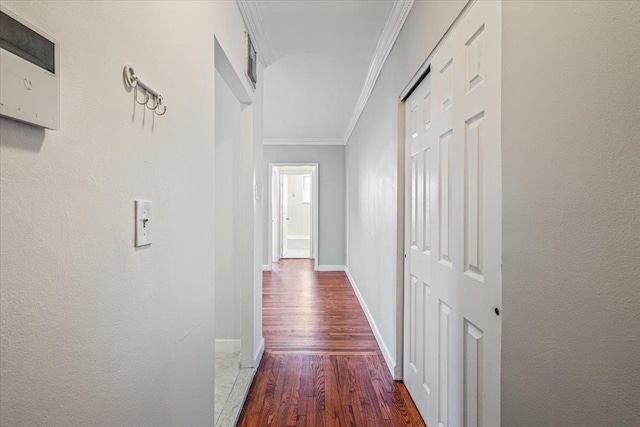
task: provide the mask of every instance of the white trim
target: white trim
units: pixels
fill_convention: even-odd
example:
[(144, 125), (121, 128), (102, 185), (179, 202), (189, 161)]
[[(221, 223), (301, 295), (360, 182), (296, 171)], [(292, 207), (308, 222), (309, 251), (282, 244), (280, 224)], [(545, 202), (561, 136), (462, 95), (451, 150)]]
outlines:
[(241, 339), (215, 339), (215, 353), (241, 353)]
[[(405, 202), (409, 195), (405, 186), (406, 182), (405, 168), (406, 158), (405, 126), (398, 125), (397, 194), (397, 219), (396, 272), (396, 350), (397, 362), (396, 369), (398, 373), (399, 379), (404, 379), (404, 343), (405, 321), (404, 317), (405, 309), (404, 305), (405, 303), (404, 293), (405, 285), (405, 278), (408, 272), (404, 254), (409, 253), (404, 245), (408, 241), (405, 233), (409, 233), (405, 228), (406, 221)], [(398, 98), (398, 124), (405, 124), (405, 102)]]
[(343, 265), (317, 265), (316, 270), (316, 271), (323, 272), (345, 272), (347, 268)]
[(450, 26), (445, 32), (421, 65), (405, 86), (399, 95), (398, 112), (398, 183), (397, 225), (398, 241), (397, 262), (396, 307), (397, 311), (396, 320), (396, 334), (400, 334), (396, 339), (398, 363), (397, 367), (398, 375), (393, 379), (402, 380), (404, 375), (405, 344), (404, 340), (407, 320), (404, 315), (408, 310), (406, 306), (405, 291), (410, 276), (408, 263), (405, 255), (410, 253), (409, 230), (407, 226), (409, 212), (404, 208), (410, 194), (407, 186), (408, 174), (405, 134), (405, 99), (407, 95), (427, 72), (431, 73), (430, 66), (434, 55), (456, 27), (472, 6), (478, 0), (469, 0)]
[(257, 53), (265, 68), (270, 65), (275, 61), (276, 57), (275, 53), (271, 45), (265, 26), (263, 16), (265, 6), (263, 0), (236, 0), (239, 10), (256, 49)]
[(267, 265), (262, 265), (262, 271), (272, 271), (272, 268), (270, 264), (265, 264)]
[(264, 145), (344, 145), (344, 140), (341, 138), (263, 138)]
[(401, 380), (401, 372), (397, 372), (396, 367), (397, 366), (395, 361), (388, 349), (376, 324), (374, 319), (351, 274), (347, 266), (345, 268), (345, 272), (357, 298), (363, 310), (371, 328), (382, 353), (388, 368), (394, 380)]
[(264, 338), (261, 338), (260, 344), (253, 358), (254, 363), (254, 367), (257, 371), (257, 369), (263, 356), (265, 349), (265, 342)]
[(396, 0), (394, 4), (377, 45), (369, 67), (367, 75), (357, 103), (343, 139), (343, 144), (346, 145), (366, 105), (385, 62), (396, 40), (414, 2), (414, 0)]
[(314, 171), (312, 175), (313, 184), (312, 205), (311, 210), (312, 208), (313, 219), (311, 243), (312, 249), (311, 259), (314, 259), (314, 264), (317, 268), (319, 261), (319, 189), (319, 163), (314, 163)]
[(268, 186), (267, 190), (268, 198), (268, 213), (267, 217), (268, 231), (267, 241), (268, 245), (267, 250), (268, 260), (274, 260), (273, 249), (273, 207), (272, 176), (274, 168), (289, 167), (297, 167), (304, 166), (312, 169), (312, 184), (313, 188), (311, 205), (312, 215), (312, 225), (311, 244), (312, 248), (311, 259), (315, 260), (316, 270), (317, 272), (317, 265), (319, 261), (319, 194), (318, 190), (319, 182), (319, 163), (269, 163), (267, 173), (269, 177), (267, 181)]
[(285, 175), (292, 176), (302, 175), (302, 176), (311, 174), (313, 169), (309, 166), (278, 166), (278, 172)]

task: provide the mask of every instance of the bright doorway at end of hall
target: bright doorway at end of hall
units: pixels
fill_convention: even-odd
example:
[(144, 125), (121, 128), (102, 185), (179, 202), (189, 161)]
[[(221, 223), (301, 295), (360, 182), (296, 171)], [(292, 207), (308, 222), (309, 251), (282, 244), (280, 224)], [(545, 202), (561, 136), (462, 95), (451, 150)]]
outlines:
[(276, 262), (283, 258), (300, 258), (315, 259), (315, 244), (317, 240), (315, 232), (317, 220), (317, 206), (316, 202), (317, 188), (316, 184), (317, 164), (307, 165), (271, 165), (272, 181), (271, 202), (272, 225), (271, 242), (272, 261)]

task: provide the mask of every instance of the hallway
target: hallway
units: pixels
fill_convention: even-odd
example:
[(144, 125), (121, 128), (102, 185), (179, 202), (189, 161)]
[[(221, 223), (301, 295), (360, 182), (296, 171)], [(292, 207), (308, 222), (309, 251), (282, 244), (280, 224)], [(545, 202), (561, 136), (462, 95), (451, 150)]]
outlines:
[(575, 427), (640, 425), (640, 77), (640, 1), (368, 0), (0, 1), (0, 427), (143, 427), (284, 426)]
[(284, 260), (275, 264), (273, 271), (264, 273), (263, 307), (263, 324), (266, 349), (238, 422), (239, 426), (295, 426), (338, 425), (376, 426), (424, 425), (403, 384), (392, 379), (365, 317), (345, 274), (341, 272), (313, 272), (313, 262), (308, 260)]

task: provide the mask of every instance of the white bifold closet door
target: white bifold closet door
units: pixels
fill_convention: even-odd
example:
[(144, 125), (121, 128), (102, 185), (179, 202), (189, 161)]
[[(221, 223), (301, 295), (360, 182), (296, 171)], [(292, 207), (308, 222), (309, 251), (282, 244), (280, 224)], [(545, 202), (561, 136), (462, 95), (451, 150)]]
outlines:
[(434, 427), (496, 427), (500, 426), (501, 253), (501, 4), (497, 1), (478, 1), (467, 10), (432, 57), (429, 74), (406, 101), (405, 256), (404, 378), (406, 385), (427, 424)]

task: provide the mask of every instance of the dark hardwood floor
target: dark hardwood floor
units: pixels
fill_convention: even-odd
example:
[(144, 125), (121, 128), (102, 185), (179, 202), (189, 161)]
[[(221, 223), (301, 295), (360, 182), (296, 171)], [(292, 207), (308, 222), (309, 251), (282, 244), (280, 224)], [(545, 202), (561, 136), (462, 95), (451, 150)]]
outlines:
[(341, 272), (314, 272), (312, 260), (283, 260), (275, 265), (273, 272), (264, 272), (263, 299), (263, 332), (265, 339), (265, 353), (254, 379), (237, 426), (425, 426), (403, 383), (393, 381), (369, 325), (345, 274)]

